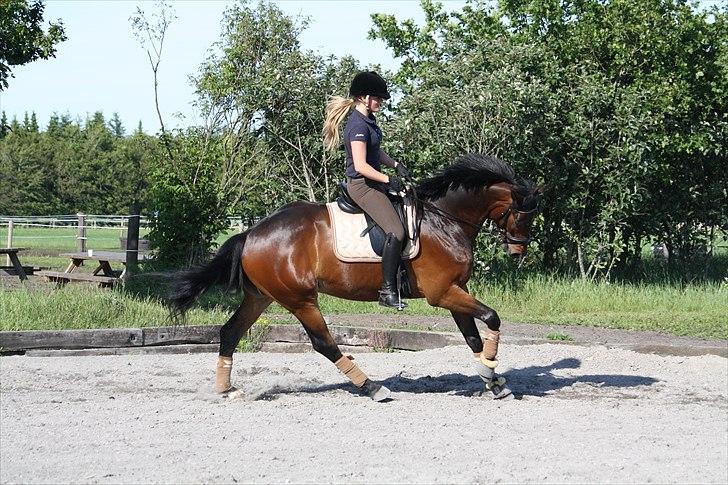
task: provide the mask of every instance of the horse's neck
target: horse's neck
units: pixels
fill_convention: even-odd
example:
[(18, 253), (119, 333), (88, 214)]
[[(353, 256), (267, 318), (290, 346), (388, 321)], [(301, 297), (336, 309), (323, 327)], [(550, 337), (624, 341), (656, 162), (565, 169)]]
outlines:
[(474, 237), (478, 234), (476, 227), (482, 226), (489, 217), (494, 217), (493, 214), (499, 206), (503, 205), (503, 199), (507, 191), (511, 190), (506, 183), (497, 183), (474, 192), (470, 191), (459, 190), (448, 192), (447, 196), (442, 199), (442, 209), (469, 223), (467, 224), (461, 224), (465, 233)]

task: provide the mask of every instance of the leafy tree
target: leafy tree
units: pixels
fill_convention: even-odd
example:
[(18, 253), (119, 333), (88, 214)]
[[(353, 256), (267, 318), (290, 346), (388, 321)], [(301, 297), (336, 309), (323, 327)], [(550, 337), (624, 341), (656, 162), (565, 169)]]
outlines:
[(394, 77), (406, 96), (395, 109), (392, 127), (401, 154), (421, 152), (415, 163), (427, 172), (461, 152), (475, 150), (497, 154), (514, 164), (520, 173), (544, 181), (550, 189), (544, 202), (539, 249), (546, 265), (553, 268), (562, 261), (585, 276), (608, 275), (619, 261), (638, 261), (644, 239), (660, 238), (684, 254), (716, 226), (725, 225), (725, 211), (716, 210), (725, 199), (726, 47), (726, 11), (698, 12), (683, 1), (655, 0), (634, 3), (625, 0), (565, 2), (550, 0), (501, 0), (495, 8), (483, 2), (470, 2), (461, 12), (445, 13), (439, 4), (426, 0), (421, 3), (427, 17), (422, 28), (409, 21), (398, 22), (393, 16), (375, 15), (372, 37), (384, 40), (405, 61)]
[(118, 113), (114, 113), (108, 123), (109, 124), (109, 128), (113, 136), (117, 138), (123, 138), (125, 134), (125, 130), (121, 121), (119, 117)]
[(64, 28), (60, 20), (55, 23), (51, 22), (47, 34), (43, 30), (43, 14), (44, 6), (41, 1), (13, 0), (3, 0), (0, 4), (0, 91), (8, 87), (8, 78), (12, 77), (11, 66), (23, 65), (38, 59), (47, 59), (55, 56), (55, 46), (66, 39)]
[[(298, 37), (306, 25), (306, 19), (297, 21), (286, 16), (273, 4), (261, 2), (255, 8), (244, 2), (227, 9), (222, 22), (223, 31), (216, 50), (200, 68), (193, 80), (197, 95), (196, 105), (204, 119), (203, 125), (160, 137), (167, 147), (166, 156), (157, 159), (159, 166), (152, 173), (151, 199), (154, 205), (151, 239), (167, 263), (190, 263), (207, 254), (216, 236), (225, 226), (225, 216), (243, 212), (247, 221), (260, 216), (287, 201), (299, 199), (320, 200), (331, 195), (343, 170), (342, 161), (324, 153), (322, 141), (323, 115), (327, 95), (344, 92), (356, 69), (356, 64), (351, 58), (337, 62), (301, 50)], [(160, 18), (154, 22), (139, 18), (133, 22), (136, 28), (151, 29), (144, 39), (155, 39), (157, 47), (149, 58), (154, 60), (164, 44), (160, 28), (169, 24)]]
[(27, 122), (29, 129), (24, 128), (14, 120), (13, 129), (0, 139), (0, 169), (5, 175), (0, 182), (0, 214), (41, 215), (55, 213), (88, 212), (103, 213), (126, 213), (132, 200), (144, 200), (147, 186), (148, 159), (154, 151), (154, 141), (141, 132), (125, 138), (115, 137), (104, 121), (103, 114), (99, 112), (84, 122), (73, 122), (68, 115), (52, 115), (45, 132), (32, 129), (34, 117), (29, 115)]
[(21, 129), (12, 131), (0, 141), (0, 170), (4, 174), (0, 181), (0, 214), (42, 214), (55, 213), (59, 202), (54, 186), (55, 180), (54, 165), (48, 161), (53, 158), (53, 149), (45, 140), (42, 134), (36, 131)]

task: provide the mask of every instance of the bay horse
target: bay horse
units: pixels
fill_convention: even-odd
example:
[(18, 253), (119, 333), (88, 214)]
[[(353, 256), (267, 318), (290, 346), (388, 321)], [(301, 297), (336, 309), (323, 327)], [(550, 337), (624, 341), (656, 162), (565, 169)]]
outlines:
[[(350, 300), (377, 301), (382, 279), (381, 263), (348, 263), (338, 260), (334, 252), (332, 226), (324, 203), (294, 202), (280, 208), (246, 231), (227, 240), (208, 264), (179, 272), (168, 300), (173, 317), (184, 317), (185, 312), (202, 293), (215, 284), (228, 285), (243, 290), (242, 303), (221, 329), (219, 355), (216, 370), (215, 391), (223, 395), (235, 390), (230, 381), (233, 353), (242, 336), (274, 300), (292, 313), (302, 324), (315, 350), (325, 356), (365, 394), (377, 401), (385, 400), (391, 393), (385, 387), (370, 380), (351, 358), (343, 356), (327, 327), (318, 305), (318, 294), (323, 293)], [(522, 258), (526, 251), (532, 221), (535, 215), (541, 192), (532, 182), (517, 177), (509, 165), (493, 157), (480, 154), (468, 154), (419, 184), (416, 191), (421, 215), (420, 250), (417, 256), (407, 262), (413, 298), (425, 298), (430, 305), (449, 310), (475, 357), (476, 369), (495, 399), (507, 396), (512, 392), (505, 386), (505, 380), (495, 374), (500, 322), (496, 311), (473, 297), (466, 289), (474, 264), (473, 252), (476, 236), (488, 219), (502, 231), (504, 247), (511, 256)], [(484, 344), (474, 319), (482, 320), (488, 328)]]

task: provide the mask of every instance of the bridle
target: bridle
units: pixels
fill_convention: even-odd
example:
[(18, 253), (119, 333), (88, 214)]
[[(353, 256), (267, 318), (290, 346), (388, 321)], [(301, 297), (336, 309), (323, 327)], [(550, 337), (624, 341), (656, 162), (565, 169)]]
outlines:
[(531, 214), (537, 211), (537, 207), (527, 211), (517, 209), (512, 202), (511, 204), (495, 221), (498, 227), (503, 230), (503, 236), (504, 242), (508, 244), (525, 245), (529, 244), (532, 239), (531, 237), (523, 238), (514, 237), (505, 229), (500, 227), (503, 221), (507, 219), (512, 212), (516, 214), (515, 223), (519, 225), (519, 217), (523, 214)]

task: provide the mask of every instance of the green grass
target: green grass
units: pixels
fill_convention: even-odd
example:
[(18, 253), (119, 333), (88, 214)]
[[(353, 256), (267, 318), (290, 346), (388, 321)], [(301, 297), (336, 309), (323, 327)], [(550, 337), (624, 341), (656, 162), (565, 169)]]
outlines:
[[(77, 229), (70, 227), (44, 228), (15, 226), (13, 233), (13, 246), (37, 250), (60, 251), (74, 251), (76, 247)], [(126, 229), (114, 228), (97, 228), (89, 227), (86, 231), (87, 242), (86, 247), (90, 249), (103, 250), (120, 250), (120, 237), (126, 237)], [(4, 243), (7, 239), (7, 226), (1, 226), (0, 231), (0, 240)], [(146, 228), (141, 228), (140, 237), (144, 237), (148, 232)]]
[[(616, 284), (585, 282), (541, 275), (531, 275), (515, 281), (486, 285), (475, 285), (471, 289), (478, 299), (497, 310), (503, 320), (517, 322), (541, 324), (582, 325), (634, 330), (647, 330), (679, 335), (709, 338), (728, 339), (728, 284), (702, 284), (678, 286), (647, 284)], [(50, 287), (10, 289), (0, 289), (0, 330), (21, 330), (44, 329), (155, 326), (169, 324), (166, 308), (159, 302), (164, 286), (151, 283), (151, 278), (141, 278), (123, 290), (105, 291), (79, 285), (70, 285), (60, 289)], [(239, 295), (211, 291), (188, 315), (188, 324), (223, 324), (239, 303)], [(350, 313), (367, 314), (392, 314), (391, 310), (382, 308), (375, 303), (347, 301), (321, 294), (320, 305), (324, 314)], [(405, 315), (438, 315), (449, 318), (449, 311), (431, 307), (423, 300), (411, 300)], [(279, 323), (278, 315), (287, 314), (280, 306), (272, 305), (265, 317), (272, 323)]]
[(256, 352), (260, 347), (263, 342), (263, 339), (270, 325), (271, 321), (269, 318), (261, 317), (251, 329), (246, 337), (239, 342), (236, 348), (237, 352)]
[[(77, 251), (77, 229), (70, 227), (44, 228), (15, 226), (13, 233), (13, 246), (27, 249), (19, 254), (22, 265), (46, 268), (54, 270), (63, 270), (68, 264), (68, 258), (59, 256), (58, 254)], [(88, 228), (86, 245), (87, 249), (121, 251), (119, 237), (126, 237), (126, 229), (115, 228)], [(237, 229), (231, 229), (221, 234), (216, 240), (218, 247), (231, 236), (237, 233)], [(0, 243), (5, 247), (8, 229), (6, 225), (0, 225)], [(148, 236), (148, 228), (140, 228), (140, 238)], [(5, 264), (4, 258), (0, 258), (0, 266)]]
[(570, 335), (559, 332), (552, 332), (548, 334), (547, 333), (546, 337), (548, 340), (557, 341), (572, 341), (574, 340)]
[(612, 284), (608, 282), (590, 282), (538, 275), (533, 275), (521, 281), (516, 285), (482, 286), (476, 289), (482, 301), (497, 309), (503, 319), (517, 322), (571, 325), (585, 325), (632, 330), (648, 330), (680, 335), (728, 339), (728, 287), (724, 284), (700, 284), (677, 286), (654, 284)]
[[(0, 330), (72, 329), (158, 326), (169, 325), (168, 312), (159, 302), (152, 298), (134, 298), (120, 291), (106, 291), (83, 285), (68, 285), (59, 289), (34, 289), (4, 290), (0, 291)], [(208, 324), (224, 322), (227, 318), (227, 312), (223, 309), (195, 309), (189, 313), (189, 322), (195, 324)]]

